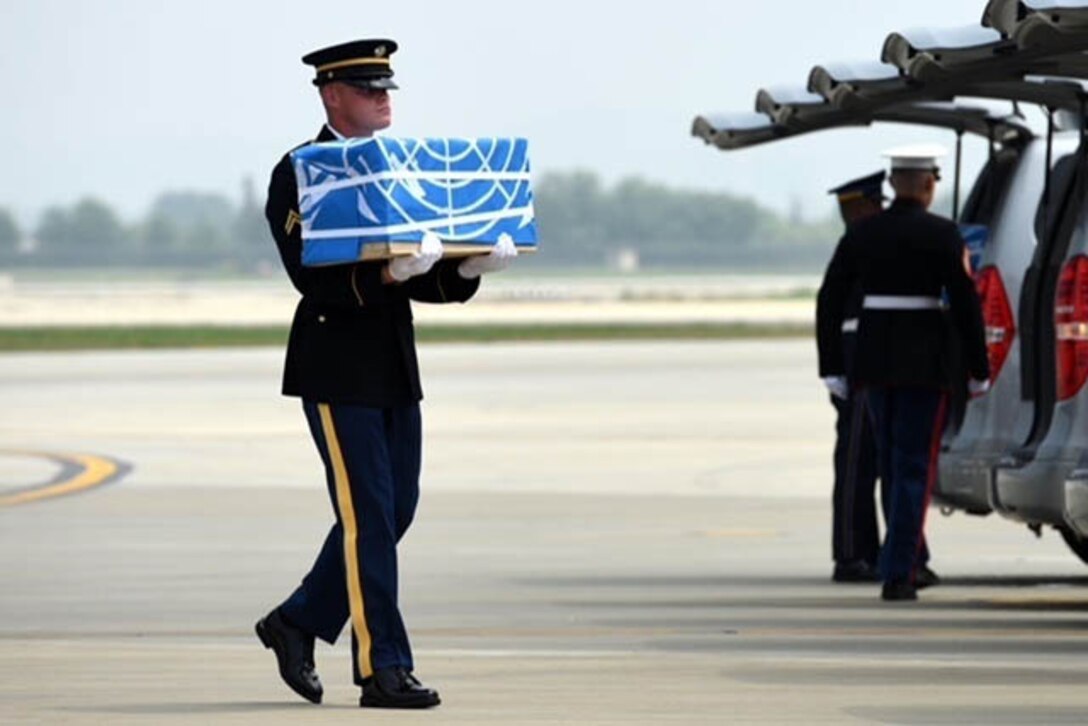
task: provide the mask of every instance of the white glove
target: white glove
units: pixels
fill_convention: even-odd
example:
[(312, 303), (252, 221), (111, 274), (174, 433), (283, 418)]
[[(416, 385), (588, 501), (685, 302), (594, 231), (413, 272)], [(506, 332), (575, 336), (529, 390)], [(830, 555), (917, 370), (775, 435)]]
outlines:
[(518, 254), (515, 244), (509, 234), (504, 233), (499, 236), (498, 241), (488, 255), (476, 255), (465, 260), (457, 267), (461, 278), (470, 279), (478, 277), (484, 273), (496, 272), (507, 268), (514, 260)]
[(970, 379), (968, 382), (968, 391), (973, 396), (979, 396), (989, 391), (991, 384), (990, 379), (977, 380), (979, 379)]
[(425, 232), (418, 250), (409, 256), (395, 258), (388, 263), (387, 267), (391, 278), (398, 282), (403, 282), (412, 277), (427, 273), (443, 255), (442, 241), (433, 232)]
[(843, 400), (847, 399), (849, 392), (849, 387), (845, 376), (829, 376), (822, 379), (832, 396)]

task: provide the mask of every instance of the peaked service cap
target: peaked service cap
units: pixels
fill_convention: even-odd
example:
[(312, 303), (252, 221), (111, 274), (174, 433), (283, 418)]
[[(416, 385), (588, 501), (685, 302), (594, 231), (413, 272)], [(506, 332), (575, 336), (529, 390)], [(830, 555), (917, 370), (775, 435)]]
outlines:
[(884, 200), (883, 187), (887, 172), (881, 171), (870, 175), (854, 179), (828, 191), (829, 194), (835, 194), (840, 203), (862, 198), (866, 198), (880, 201)]
[(398, 89), (397, 84), (391, 79), (394, 74), (389, 58), (398, 48), (397, 42), (389, 39), (364, 39), (349, 42), (313, 51), (302, 58), (303, 63), (314, 67), (316, 75), (312, 82), (317, 86), (336, 81), (348, 83), (361, 88), (376, 89)]

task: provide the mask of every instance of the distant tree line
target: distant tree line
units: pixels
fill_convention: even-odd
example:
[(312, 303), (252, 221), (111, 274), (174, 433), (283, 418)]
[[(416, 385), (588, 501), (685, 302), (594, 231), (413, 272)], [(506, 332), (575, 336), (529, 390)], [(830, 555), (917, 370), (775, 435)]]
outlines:
[(10, 212), (0, 208), (0, 265), (44, 267), (172, 267), (213, 268), (243, 272), (255, 270), (279, 260), (263, 214), (263, 201), (258, 201), (251, 182), (243, 183), (241, 204), (219, 193), (178, 191), (161, 193), (153, 202), (147, 214), (135, 223), (125, 223), (111, 206), (99, 199), (87, 198), (67, 207), (53, 206), (43, 212), (32, 231), (20, 230)]
[[(538, 179), (533, 193), (542, 246), (534, 265), (590, 268), (603, 266), (620, 254), (635, 255), (645, 267), (771, 269), (818, 269), (825, 264), (841, 229), (833, 217), (818, 223), (792, 223), (752, 201), (728, 194), (680, 190), (631, 177), (609, 188), (590, 172), (544, 174)], [(68, 207), (55, 206), (44, 211), (33, 230), (20, 230), (12, 214), (0, 207), (0, 266), (102, 266), (216, 268), (244, 272), (279, 264), (263, 210), (263, 199), (258, 199), (250, 182), (244, 184), (240, 204), (221, 194), (177, 191), (159, 194), (144, 217), (129, 225), (106, 202), (87, 198)]]
[(793, 223), (751, 200), (726, 193), (681, 190), (635, 178), (625, 179), (608, 189), (593, 172), (546, 174), (534, 186), (534, 204), (542, 242), (541, 257), (557, 265), (582, 265), (600, 262), (624, 250), (634, 250), (645, 267), (719, 267), (817, 269), (825, 265), (841, 232), (841, 225), (833, 215), (817, 223)]

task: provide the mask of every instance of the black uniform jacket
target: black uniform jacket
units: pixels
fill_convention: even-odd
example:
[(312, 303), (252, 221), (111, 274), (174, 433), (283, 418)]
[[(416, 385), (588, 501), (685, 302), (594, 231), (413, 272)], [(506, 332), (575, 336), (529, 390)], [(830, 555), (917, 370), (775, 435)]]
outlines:
[(898, 198), (886, 211), (852, 225), (840, 241), (826, 273), (817, 301), (817, 334), (821, 376), (846, 375), (841, 327), (849, 297), (857, 284), (863, 295), (922, 297), (939, 298), (947, 292), (948, 310), (884, 310), (864, 308), (860, 311), (856, 358), (851, 374), (855, 383), (946, 388), (953, 386), (954, 351), (960, 348), (970, 377), (981, 380), (990, 377), (980, 305), (975, 288), (963, 265), (964, 243), (954, 222), (926, 212), (921, 204)]
[[(293, 284), (302, 295), (290, 331), (282, 389), (284, 394), (318, 402), (348, 403), (381, 408), (412, 404), (422, 398), (415, 346), (410, 300), (439, 303), (467, 301), (479, 287), (479, 278), (466, 280), (457, 273), (458, 260), (440, 260), (431, 271), (401, 284), (382, 284), (381, 271), (386, 262), (374, 261), (306, 268), (301, 263), (301, 226), (298, 215), (297, 185), (289, 155), (285, 155), (272, 172), (265, 212), (284, 265)], [(316, 141), (335, 140), (335, 136), (324, 126)]]

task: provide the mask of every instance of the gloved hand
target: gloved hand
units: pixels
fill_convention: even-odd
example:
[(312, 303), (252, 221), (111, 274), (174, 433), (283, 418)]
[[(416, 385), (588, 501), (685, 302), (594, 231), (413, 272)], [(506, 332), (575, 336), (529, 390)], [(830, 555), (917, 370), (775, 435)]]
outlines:
[(443, 255), (442, 241), (434, 233), (426, 232), (423, 236), (419, 249), (410, 256), (398, 257), (390, 261), (387, 266), (390, 277), (398, 282), (403, 282), (412, 277), (427, 273)]
[(970, 379), (968, 382), (968, 391), (973, 396), (979, 396), (985, 393), (990, 389), (991, 383), (989, 379), (985, 379), (981, 380), (977, 379)]
[(470, 257), (462, 262), (458, 268), (459, 275), (466, 279), (471, 279), (479, 276), (484, 273), (496, 272), (507, 268), (514, 260), (518, 254), (515, 244), (509, 234), (503, 233), (489, 254)]
[(845, 400), (849, 394), (849, 386), (845, 376), (829, 376), (822, 379), (832, 396)]

